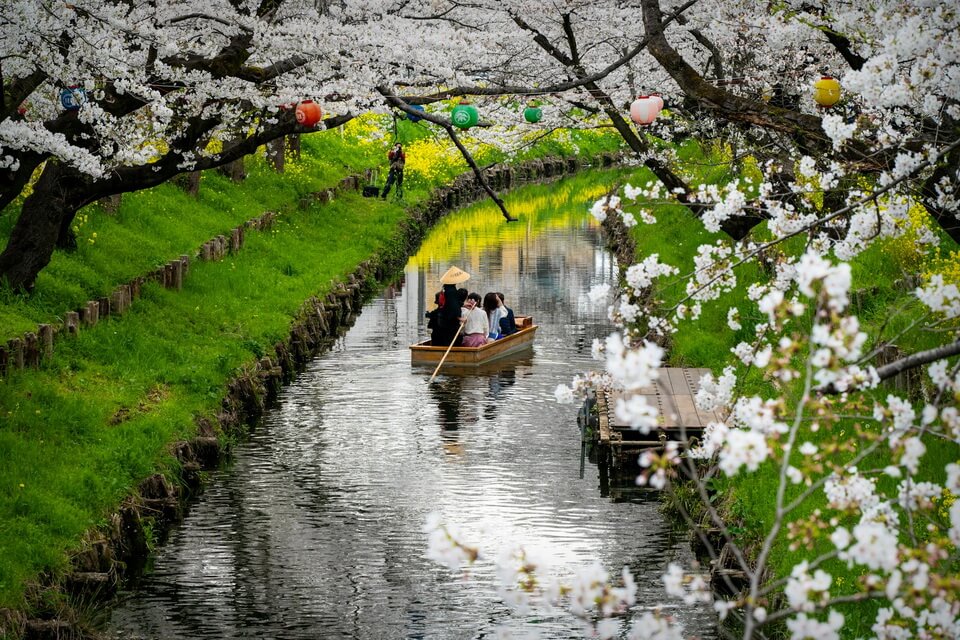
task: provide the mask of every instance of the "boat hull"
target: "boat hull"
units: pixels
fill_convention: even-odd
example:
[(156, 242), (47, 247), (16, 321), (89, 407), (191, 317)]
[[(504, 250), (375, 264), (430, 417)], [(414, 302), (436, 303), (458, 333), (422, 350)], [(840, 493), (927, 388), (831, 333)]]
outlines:
[[(518, 353), (531, 349), (538, 326), (531, 321), (513, 334), (478, 347), (452, 347), (444, 360), (444, 366), (474, 367)], [(415, 365), (437, 365), (443, 358), (448, 348), (444, 346), (431, 346), (428, 340), (410, 346), (411, 358), (411, 363)]]

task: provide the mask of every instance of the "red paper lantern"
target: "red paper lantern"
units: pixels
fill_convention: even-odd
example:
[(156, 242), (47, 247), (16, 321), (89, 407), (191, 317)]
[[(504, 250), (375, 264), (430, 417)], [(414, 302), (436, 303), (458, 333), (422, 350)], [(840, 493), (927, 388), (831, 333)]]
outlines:
[(311, 100), (304, 100), (297, 105), (296, 112), (296, 118), (298, 123), (307, 127), (312, 127), (321, 121), (323, 113), (321, 107)]
[(637, 124), (645, 126), (651, 124), (656, 118), (659, 113), (663, 103), (662, 99), (658, 96), (641, 95), (631, 104), (630, 111), (630, 117)]

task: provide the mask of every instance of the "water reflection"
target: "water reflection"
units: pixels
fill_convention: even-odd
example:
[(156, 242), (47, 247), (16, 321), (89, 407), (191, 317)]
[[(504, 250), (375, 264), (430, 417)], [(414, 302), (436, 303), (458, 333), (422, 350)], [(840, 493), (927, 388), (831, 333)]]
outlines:
[[(584, 303), (590, 285), (614, 279), (615, 267), (585, 215), (586, 205), (554, 185), (530, 196), (561, 203), (557, 209), (538, 209), (522, 232), (502, 222), (496, 209), (474, 210), (450, 218), (444, 243), (430, 238), (425, 247), (444, 246), (442, 256), (423, 251), (407, 266), (403, 281), (366, 305), (354, 328), (282, 393), (280, 402), (248, 440), (237, 448), (234, 463), (217, 476), (157, 556), (153, 573), (144, 579), (140, 592), (112, 614), (110, 634), (126, 638), (492, 638), (503, 628), (519, 637), (576, 638), (577, 621), (561, 612), (538, 616), (513, 613), (502, 603), (491, 568), (478, 566), (467, 581), (426, 559), (422, 527), (428, 512), (439, 511), (491, 555), (508, 543), (538, 548), (562, 576), (595, 558), (615, 572), (626, 563), (636, 574), (642, 603), (663, 600), (660, 576), (668, 561), (690, 562), (688, 540), (670, 527), (644, 492), (623, 490), (615, 501), (600, 495), (596, 473), (580, 476), (580, 440), (575, 408), (552, 401), (553, 388), (591, 365), (589, 344), (609, 331), (604, 311)], [(540, 326), (533, 351), (471, 372), (448, 367), (430, 384), (430, 370), (411, 367), (407, 346), (427, 336), (424, 316), (441, 274), (452, 262), (472, 273), (471, 289), (504, 291), (517, 313), (532, 313)], [(672, 610), (692, 632), (710, 636), (711, 614), (694, 607)]]

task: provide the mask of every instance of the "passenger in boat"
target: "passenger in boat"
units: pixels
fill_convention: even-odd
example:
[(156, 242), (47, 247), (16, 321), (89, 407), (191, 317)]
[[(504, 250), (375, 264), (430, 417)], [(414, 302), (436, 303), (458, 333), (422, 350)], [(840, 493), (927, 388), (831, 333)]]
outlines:
[(502, 336), (507, 336), (517, 332), (517, 328), (513, 310), (505, 305), (505, 298), (503, 293), (497, 292), (497, 296), (500, 298), (501, 306), (506, 312), (505, 316), (500, 319), (500, 332)]
[(436, 344), (436, 340), (440, 337), (437, 333), (438, 325), (438, 318), (440, 311), (440, 304), (441, 292), (436, 292), (434, 299), (435, 308), (425, 313), (426, 318), (428, 319), (427, 328), (431, 333), (431, 344)]
[(462, 346), (469, 347), (478, 347), (484, 345), (487, 341), (487, 336), (489, 325), (487, 315), (480, 306), (481, 299), (478, 293), (469, 293), (464, 306), (461, 320), (464, 324), (462, 332), (463, 336)]
[(488, 292), (484, 297), (483, 306), (488, 318), (488, 336), (491, 340), (495, 340), (501, 337), (500, 326), (500, 319), (506, 316), (506, 311), (497, 293), (493, 292)]

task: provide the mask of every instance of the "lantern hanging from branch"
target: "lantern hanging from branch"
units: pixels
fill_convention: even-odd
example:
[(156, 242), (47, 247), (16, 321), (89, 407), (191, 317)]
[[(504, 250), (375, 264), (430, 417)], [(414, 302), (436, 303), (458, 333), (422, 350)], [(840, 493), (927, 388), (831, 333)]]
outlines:
[(659, 113), (663, 103), (662, 98), (655, 96), (641, 95), (630, 105), (630, 117), (638, 125), (646, 126), (652, 123), (656, 118)]
[[(413, 123), (419, 122), (423, 118), (418, 115), (407, 113), (406, 116), (409, 121)], [(409, 105), (414, 110), (422, 113), (426, 111), (423, 105)]]
[(452, 111), (451, 120), (454, 125), (462, 129), (467, 129), (476, 125), (479, 120), (479, 114), (476, 108), (465, 99), (462, 99), (459, 103)]
[(826, 75), (814, 82), (814, 99), (821, 108), (830, 108), (840, 100), (841, 88), (839, 82), (832, 77)]
[(529, 123), (538, 123), (542, 118), (542, 109), (533, 101), (529, 101), (523, 113), (524, 119)]
[(663, 110), (664, 106), (664, 102), (661, 95), (658, 93), (651, 93), (649, 97), (656, 101), (657, 105), (657, 115)]
[(323, 113), (321, 107), (311, 100), (302, 100), (297, 106), (295, 114), (297, 122), (302, 125), (308, 127), (313, 127), (321, 121)]
[(87, 102), (87, 96), (85, 90), (77, 85), (74, 85), (69, 87), (62, 89), (60, 93), (60, 102), (64, 109), (68, 111), (74, 111), (79, 110), (81, 106)]

